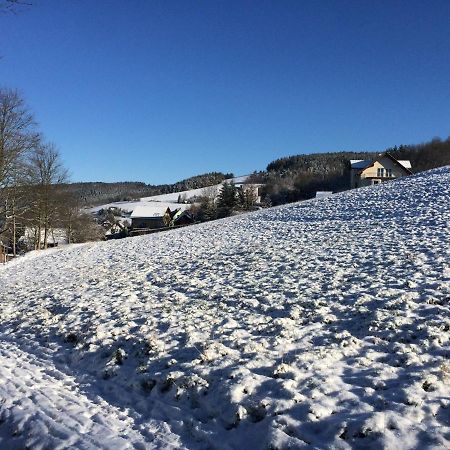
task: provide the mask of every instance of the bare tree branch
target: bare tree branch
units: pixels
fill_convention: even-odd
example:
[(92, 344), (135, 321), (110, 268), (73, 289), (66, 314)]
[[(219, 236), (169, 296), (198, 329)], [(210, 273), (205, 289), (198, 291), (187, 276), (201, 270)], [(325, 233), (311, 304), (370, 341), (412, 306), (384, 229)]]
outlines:
[(21, 8), (25, 7), (32, 6), (32, 3), (22, 0), (0, 0), (0, 13), (10, 13), (17, 14)]

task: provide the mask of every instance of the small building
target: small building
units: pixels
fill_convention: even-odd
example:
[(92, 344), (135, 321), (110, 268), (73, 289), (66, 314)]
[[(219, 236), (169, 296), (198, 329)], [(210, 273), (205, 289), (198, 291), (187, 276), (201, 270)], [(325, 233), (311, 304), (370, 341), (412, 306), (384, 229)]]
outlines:
[(139, 205), (135, 208), (131, 214), (131, 228), (134, 229), (140, 228), (141, 229), (155, 229), (162, 228), (166, 226), (167, 215), (170, 214), (170, 208), (167, 207), (163, 210), (159, 204), (151, 205)]
[(142, 229), (156, 229), (169, 227), (174, 225), (174, 219), (176, 215), (189, 209), (191, 205), (189, 204), (180, 204), (154, 201), (152, 202), (148, 201), (136, 206), (133, 210), (130, 217), (131, 219), (131, 230)]
[(377, 158), (370, 160), (350, 160), (351, 168), (351, 188), (355, 188), (373, 185), (405, 176), (411, 175), (411, 164), (409, 160), (397, 160), (390, 154), (388, 152), (380, 154)]
[(316, 199), (320, 199), (328, 197), (332, 195), (333, 195), (333, 191), (317, 191), (315, 197)]

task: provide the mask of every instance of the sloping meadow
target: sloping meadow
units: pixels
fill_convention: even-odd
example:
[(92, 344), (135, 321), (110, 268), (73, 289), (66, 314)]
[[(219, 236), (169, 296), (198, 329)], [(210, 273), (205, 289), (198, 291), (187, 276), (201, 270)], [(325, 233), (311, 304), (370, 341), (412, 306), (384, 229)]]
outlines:
[[(250, 448), (273, 449), (296, 448), (448, 448), (450, 444), (450, 372), (449, 351), (450, 321), (450, 168), (444, 168), (381, 185), (338, 194), (332, 197), (279, 207), (174, 231), (116, 241), (76, 246), (16, 261), (0, 271), (0, 340), (0, 367), (17, 367), (3, 374), (0, 393), (6, 400), (0, 407), (0, 444), (12, 446), (102, 448)], [(69, 422), (82, 414), (86, 419), (80, 426)], [(42, 407), (38, 396), (46, 391), (47, 404)], [(108, 408), (108, 418), (101, 418), (100, 409)], [(12, 376), (29, 380), (20, 385)], [(35, 414), (25, 414), (25, 405)]]

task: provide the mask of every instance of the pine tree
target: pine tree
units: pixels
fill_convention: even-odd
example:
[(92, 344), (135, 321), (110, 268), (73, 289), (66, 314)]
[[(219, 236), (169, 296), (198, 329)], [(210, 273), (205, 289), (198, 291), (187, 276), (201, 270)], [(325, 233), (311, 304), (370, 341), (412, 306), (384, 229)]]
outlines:
[(220, 192), (218, 196), (218, 200), (217, 204), (218, 208), (218, 217), (226, 217), (232, 214), (232, 212), (236, 209), (239, 200), (236, 186), (232, 183), (224, 183)]

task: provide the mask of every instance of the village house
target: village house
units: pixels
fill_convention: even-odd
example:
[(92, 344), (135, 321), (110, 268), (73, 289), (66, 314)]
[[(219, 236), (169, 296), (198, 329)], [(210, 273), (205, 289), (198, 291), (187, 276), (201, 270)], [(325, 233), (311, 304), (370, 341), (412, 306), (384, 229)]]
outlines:
[(397, 160), (390, 154), (386, 152), (381, 154), (376, 158), (371, 160), (350, 160), (351, 168), (351, 188), (357, 188), (376, 184), (405, 176), (411, 175), (411, 164), (409, 160)]
[(174, 220), (191, 205), (179, 205), (179, 208), (172, 210), (164, 203), (155, 202), (150, 204), (138, 205), (131, 214), (131, 230), (142, 229), (158, 229), (174, 225)]
[(168, 207), (164, 210), (158, 205), (140, 205), (135, 208), (131, 214), (131, 228), (134, 229), (140, 228), (143, 229), (154, 229), (161, 228), (165, 226), (164, 215), (167, 214), (167, 210), (171, 211)]

